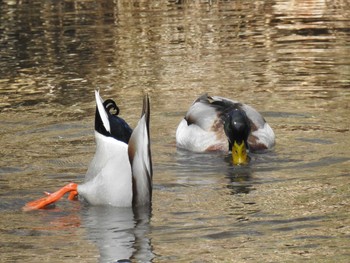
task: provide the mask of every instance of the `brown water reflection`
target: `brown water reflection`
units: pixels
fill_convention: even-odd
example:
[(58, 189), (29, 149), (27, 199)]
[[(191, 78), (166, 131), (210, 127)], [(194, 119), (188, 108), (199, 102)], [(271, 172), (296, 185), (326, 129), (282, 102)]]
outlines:
[[(347, 262), (349, 258), (349, 170), (350, 164), (349, 135), (350, 9), (347, 1), (134, 1), (7, 1), (0, 2), (0, 212), (0, 251), (3, 262), (25, 261), (76, 262), (111, 262), (126, 257), (135, 262), (234, 262), (280, 261)], [(139, 116), (143, 92), (149, 92), (151, 99), (151, 131), (154, 166), (154, 194), (152, 216), (140, 212), (88, 207), (80, 203), (61, 201), (55, 209), (24, 214), (19, 210), (25, 202), (38, 197), (43, 190), (53, 190), (69, 181), (81, 181), (94, 151), (93, 130), (94, 101), (93, 91), (100, 87), (104, 97), (113, 97), (118, 103), (122, 114), (133, 127)], [(259, 109), (274, 129), (277, 136), (277, 145), (272, 153), (252, 155), (252, 164), (246, 167), (231, 167), (223, 154), (194, 154), (175, 150), (175, 128), (195, 97), (205, 92), (241, 100)]]

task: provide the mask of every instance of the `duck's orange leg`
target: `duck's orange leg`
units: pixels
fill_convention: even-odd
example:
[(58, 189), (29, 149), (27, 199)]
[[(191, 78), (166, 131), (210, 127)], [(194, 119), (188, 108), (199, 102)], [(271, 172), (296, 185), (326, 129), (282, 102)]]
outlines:
[(78, 194), (78, 192), (76, 190), (72, 190), (69, 194), (68, 199), (71, 200), (75, 200), (77, 198)]
[(55, 192), (50, 194), (50, 193), (45, 192), (46, 196), (37, 200), (32, 201), (28, 203), (22, 208), (24, 211), (28, 211), (33, 210), (44, 208), (48, 205), (53, 203), (57, 201), (68, 192), (70, 192), (69, 199), (73, 200), (78, 193), (77, 191), (77, 187), (78, 185), (74, 183), (70, 183), (62, 188)]

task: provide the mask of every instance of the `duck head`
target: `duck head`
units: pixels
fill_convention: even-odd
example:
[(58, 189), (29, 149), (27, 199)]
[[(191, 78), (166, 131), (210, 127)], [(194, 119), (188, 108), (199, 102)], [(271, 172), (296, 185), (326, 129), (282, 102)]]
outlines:
[(248, 164), (249, 160), (249, 157), (247, 153), (248, 147), (247, 140), (251, 129), (249, 120), (245, 112), (241, 109), (237, 107), (229, 110), (226, 114), (224, 118), (224, 130), (229, 142), (229, 148), (232, 152), (232, 161), (234, 165)]

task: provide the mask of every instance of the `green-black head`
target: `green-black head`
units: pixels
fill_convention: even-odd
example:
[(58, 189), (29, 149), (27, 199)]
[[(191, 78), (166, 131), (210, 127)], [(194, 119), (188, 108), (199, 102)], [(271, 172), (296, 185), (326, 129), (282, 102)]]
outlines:
[(247, 153), (248, 148), (248, 144), (247, 140), (251, 130), (250, 122), (245, 112), (239, 107), (235, 107), (226, 112), (224, 119), (224, 130), (229, 142), (229, 149), (232, 150), (232, 161), (234, 165), (248, 164), (249, 160), (249, 157)]

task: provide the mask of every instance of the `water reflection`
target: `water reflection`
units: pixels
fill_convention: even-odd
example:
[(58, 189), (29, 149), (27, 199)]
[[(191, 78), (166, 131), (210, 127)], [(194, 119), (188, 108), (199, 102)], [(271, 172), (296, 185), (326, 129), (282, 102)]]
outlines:
[(138, 208), (133, 210), (132, 208), (121, 208), (93, 206), (86, 206), (82, 212), (82, 224), (87, 231), (88, 239), (94, 242), (98, 247), (100, 254), (99, 262), (114, 262), (120, 260), (127, 260), (139, 262), (150, 262), (153, 258), (151, 242), (148, 236), (150, 225), (149, 226), (150, 216), (150, 209), (146, 208)]
[(349, 9), (345, 1), (338, 1), (334, 4), (321, 0), (297, 1), (213, 1), (209, 2), (187, 1), (156, 1), (137, 1), (133, 3), (126, 1), (104, 1), (97, 2), (75, 1), (34, 1), (5, 1), (1, 2), (0, 28), (4, 37), (0, 38), (0, 62), (5, 100), (0, 103), (7, 108), (13, 102), (29, 105), (51, 101), (66, 105), (70, 101), (78, 98), (83, 101), (90, 100), (82, 86), (95, 87), (103, 85), (108, 88), (123, 87), (123, 89), (143, 86), (156, 91), (160, 88), (168, 90), (182, 90), (189, 93), (189, 87), (201, 89), (205, 92), (230, 90), (235, 86), (235, 90), (253, 94), (254, 90), (275, 92), (303, 90), (298, 96), (307, 95), (319, 98), (331, 98), (338, 95), (333, 86), (348, 87), (348, 47), (347, 43)]
[[(252, 181), (253, 175), (253, 169), (254, 163), (251, 163), (247, 165), (239, 166), (232, 166), (231, 155), (223, 153), (195, 153), (178, 148), (176, 157), (177, 165), (176, 171), (177, 171), (178, 178), (177, 182), (180, 183), (205, 184), (218, 183), (224, 178), (228, 179), (227, 182), (227, 188), (231, 190), (231, 194), (240, 194), (242, 193), (247, 194), (251, 191), (253, 183)], [(253, 162), (256, 162), (257, 157), (255, 156)]]
[(248, 164), (247, 166), (237, 167), (232, 167), (227, 169), (227, 177), (229, 180), (229, 182), (227, 186), (231, 191), (232, 194), (248, 194), (252, 189), (253, 191), (253, 186), (254, 182), (252, 181), (253, 179), (253, 174), (252, 169)]
[(181, 149), (177, 149), (176, 154), (176, 159), (177, 167), (179, 171), (185, 173), (189, 171), (195, 172), (199, 171), (205, 174), (213, 172), (224, 172), (227, 166), (231, 165), (226, 158), (226, 154), (221, 152), (197, 153)]

